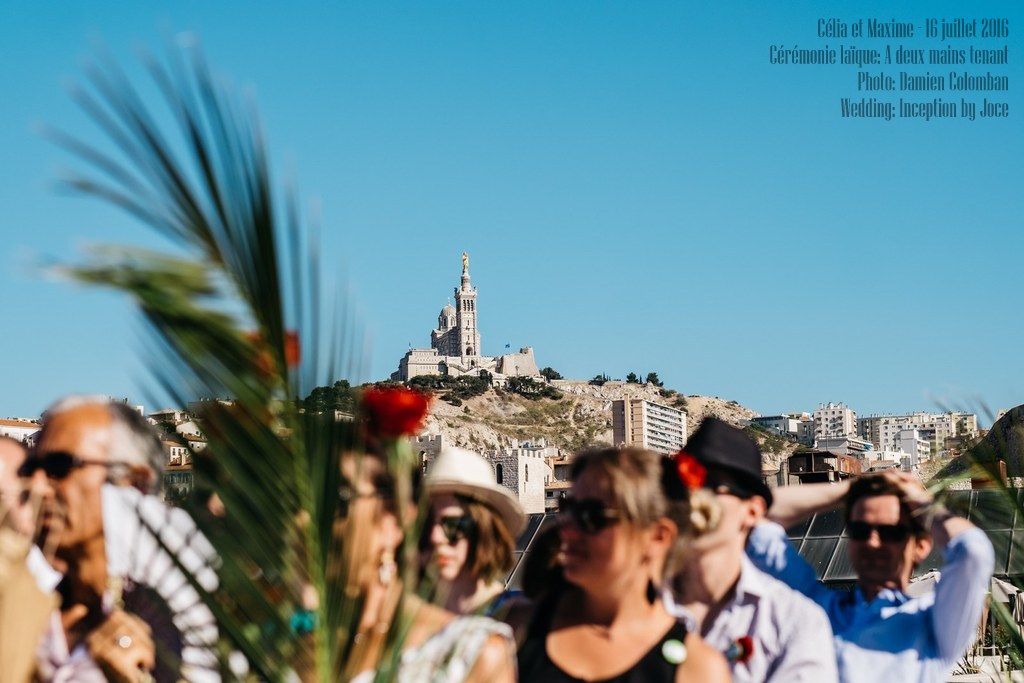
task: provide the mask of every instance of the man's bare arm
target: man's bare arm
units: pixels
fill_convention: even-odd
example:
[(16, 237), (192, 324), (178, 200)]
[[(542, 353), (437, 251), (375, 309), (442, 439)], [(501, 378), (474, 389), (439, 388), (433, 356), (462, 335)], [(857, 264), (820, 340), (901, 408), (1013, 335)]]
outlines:
[(767, 514), (767, 518), (787, 528), (799, 523), (814, 514), (834, 508), (840, 505), (849, 489), (849, 480), (838, 483), (827, 483), (780, 487), (772, 490), (774, 500)]

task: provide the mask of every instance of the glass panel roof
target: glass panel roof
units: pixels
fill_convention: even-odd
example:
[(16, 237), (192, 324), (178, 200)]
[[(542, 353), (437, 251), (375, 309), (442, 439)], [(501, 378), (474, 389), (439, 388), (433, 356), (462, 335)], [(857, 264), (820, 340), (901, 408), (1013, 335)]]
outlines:
[(815, 537), (838, 536), (842, 534), (845, 524), (843, 510), (832, 510), (814, 516), (807, 537)]
[(516, 551), (525, 551), (545, 519), (548, 515), (541, 513), (528, 515), (525, 527), (517, 539), (516, 546)]
[(1024, 532), (1016, 530), (1012, 534), (1012, 538), (1007, 573), (1010, 576), (1020, 576), (1024, 575)]
[(993, 545), (995, 552), (994, 576), (1006, 576), (1008, 563), (1010, 544), (1010, 532), (1001, 530), (990, 530), (986, 529), (985, 531)]
[(856, 574), (851, 564), (846, 550), (848, 539), (844, 537), (839, 539), (827, 569), (823, 577), (818, 576), (827, 582), (849, 582), (851, 583), (856, 581)]
[(800, 553), (814, 569), (819, 578), (825, 574), (825, 570), (828, 566), (838, 543), (838, 539), (834, 537), (832, 538), (809, 538), (805, 539), (800, 549)]
[[(1000, 578), (1024, 576), (1024, 490), (1011, 490), (1009, 499), (1004, 491), (996, 488), (972, 491), (955, 491), (947, 494), (946, 503), (951, 510), (965, 515), (986, 532), (993, 544), (996, 556), (995, 575)], [(834, 510), (814, 516), (809, 520), (786, 530), (790, 540), (799, 551), (814, 566), (818, 577), (829, 583), (843, 583), (856, 580), (847, 556), (847, 542), (840, 512)], [(935, 547), (914, 572), (916, 577), (933, 569), (941, 569), (943, 562), (941, 549)], [(822, 558), (825, 549), (830, 549), (830, 557)], [(841, 535), (836, 543), (823, 543), (830, 540)]]
[[(956, 491), (948, 494), (947, 503), (950, 509), (968, 515), (969, 519), (985, 531), (993, 544), (996, 556), (995, 577), (1024, 577), (1024, 489), (1011, 491), (1010, 499), (1003, 490), (988, 489), (975, 491)], [(848, 584), (856, 580), (847, 555), (847, 543), (841, 511), (835, 510), (817, 515), (786, 530), (791, 542), (815, 569), (818, 576), (828, 583)], [(509, 588), (520, 588), (522, 568), (531, 552), (534, 540), (541, 531), (546, 530), (556, 523), (555, 514), (529, 515), (526, 528), (517, 542), (516, 565), (510, 576)], [(943, 563), (941, 549), (935, 548), (917, 568), (914, 575), (920, 575), (937, 568), (941, 569)]]
[(1016, 496), (1009, 498), (1004, 491), (996, 489), (975, 491), (973, 496), (969, 519), (977, 525), (982, 526), (987, 529), (1009, 529), (1013, 527), (1014, 517), (1016, 506)]

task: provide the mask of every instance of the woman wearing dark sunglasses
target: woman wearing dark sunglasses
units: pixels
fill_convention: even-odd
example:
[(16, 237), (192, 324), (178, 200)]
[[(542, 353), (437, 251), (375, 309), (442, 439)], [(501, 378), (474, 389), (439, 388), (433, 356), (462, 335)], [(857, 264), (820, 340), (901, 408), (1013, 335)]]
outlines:
[[(670, 460), (647, 450), (623, 448), (592, 451), (578, 456), (573, 464), (573, 493), (562, 505), (560, 532), (562, 565), (567, 588), (547, 595), (534, 608), (518, 656), (520, 680), (543, 683), (559, 683), (582, 680), (621, 683), (690, 681), (729, 681), (729, 671), (724, 659), (668, 614), (658, 596), (666, 562), (675, 563), (695, 531), (693, 519), (706, 519), (707, 510), (691, 508), (688, 492)], [(675, 477), (671, 486), (663, 486), (664, 479)]]
[(510, 490), (496, 483), (490, 464), (477, 454), (459, 448), (445, 448), (434, 462), (425, 480), (430, 502), (430, 515), (424, 529), (423, 547), (426, 579), (431, 585), (436, 600), (450, 611), (460, 614), (481, 613), (491, 615), (500, 610), (505, 587), (504, 580), (513, 563), (515, 538), (526, 522), (522, 509)]

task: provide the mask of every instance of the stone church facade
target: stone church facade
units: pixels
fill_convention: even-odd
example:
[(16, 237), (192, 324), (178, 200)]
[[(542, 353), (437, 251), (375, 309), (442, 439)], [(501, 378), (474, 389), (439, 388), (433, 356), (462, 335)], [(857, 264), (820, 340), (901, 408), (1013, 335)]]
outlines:
[(438, 317), (438, 327), (430, 333), (431, 347), (427, 349), (410, 349), (400, 361), (398, 371), (391, 374), (391, 379), (404, 382), (420, 375), (479, 376), (482, 370), (488, 372), (495, 383), (500, 384), (509, 376), (524, 376), (539, 377), (539, 371), (531, 347), (522, 348), (517, 352), (494, 357), (482, 355), (480, 333), (478, 327), (477, 289), (470, 281), (468, 253), (462, 254), (462, 272), (460, 286), (454, 289), (455, 306), (448, 302), (442, 309)]

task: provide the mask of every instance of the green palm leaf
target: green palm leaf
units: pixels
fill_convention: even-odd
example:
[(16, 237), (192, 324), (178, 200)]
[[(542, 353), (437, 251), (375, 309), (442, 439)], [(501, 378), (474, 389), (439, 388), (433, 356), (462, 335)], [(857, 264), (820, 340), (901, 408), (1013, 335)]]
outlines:
[[(323, 310), (316, 257), (292, 200), (286, 201), (283, 221), (273, 193), (267, 157), (254, 113), (241, 111), (216, 84), (200, 53), (172, 52), (165, 66), (149, 58), (147, 68), (171, 115), (173, 140), (156, 124), (158, 118), (115, 64), (106, 59), (88, 71), (87, 87), (73, 93), (113, 148), (106, 151), (54, 130), (50, 136), (93, 171), (67, 179), (69, 188), (109, 201), (176, 242), (183, 253), (173, 254), (110, 247), (95, 251), (89, 264), (64, 269), (80, 281), (113, 287), (132, 295), (143, 315), (154, 380), (168, 398), (183, 406), (194, 397), (232, 397), (231, 405), (209, 400), (200, 417), (209, 447), (194, 454), (197, 484), (220, 496), (227, 513), (222, 517), (194, 507), (197, 524), (219, 553), (219, 589), (210, 592), (188, 577), (218, 620), (225, 651), (243, 652), (254, 676), (279, 681), (296, 668), (307, 678), (335, 680), (360, 608), (328, 574), (337, 549), (332, 535), (340, 476), (337, 460), (339, 440), (347, 438), (332, 416), (304, 415), (291, 399), (336, 376), (343, 362), (353, 359), (351, 325), (319, 323)], [(311, 634), (299, 635), (291, 626), (305, 586), (312, 586), (320, 598)], [(290, 329), (302, 340), (304, 364), (290, 363)], [(325, 331), (333, 338), (323, 347), (320, 337)]]

